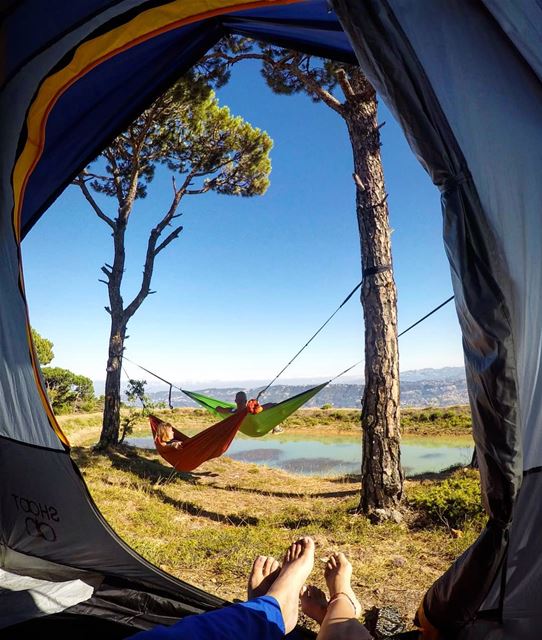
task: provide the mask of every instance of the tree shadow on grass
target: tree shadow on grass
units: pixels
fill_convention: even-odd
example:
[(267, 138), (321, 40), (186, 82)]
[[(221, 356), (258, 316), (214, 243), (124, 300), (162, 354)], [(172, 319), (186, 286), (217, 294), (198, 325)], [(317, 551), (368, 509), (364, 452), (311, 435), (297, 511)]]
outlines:
[(244, 487), (239, 487), (235, 485), (227, 485), (221, 486), (215, 483), (210, 483), (206, 486), (228, 491), (236, 491), (244, 493), (256, 494), (269, 497), (285, 498), (289, 499), (324, 498), (337, 498), (350, 496), (359, 493), (359, 489), (353, 490), (322, 492), (315, 493), (288, 491), (277, 491)]
[(159, 489), (154, 492), (164, 504), (168, 504), (179, 510), (196, 517), (205, 518), (215, 522), (237, 526), (255, 526), (259, 524), (260, 520), (254, 516), (231, 514), (223, 514), (208, 510), (192, 502), (182, 500), (178, 500), (169, 496)]
[(88, 448), (73, 448), (72, 456), (78, 466), (82, 470), (95, 464), (99, 457), (107, 458), (115, 469), (132, 473), (142, 479), (154, 484), (166, 481), (173, 478), (196, 486), (202, 477), (214, 477), (219, 474), (210, 471), (202, 472), (185, 472), (177, 471), (168, 464), (156, 458), (149, 458), (136, 447), (120, 445), (105, 452), (97, 452)]
[(456, 464), (437, 472), (425, 472), (409, 476), (409, 480), (419, 481), (426, 480), (443, 480), (447, 479), (453, 475), (458, 471), (466, 467), (464, 465), (460, 464)]
[(73, 451), (73, 456), (79, 467), (82, 470), (95, 464), (98, 456), (106, 457), (115, 469), (134, 474), (154, 487), (154, 494), (162, 503), (171, 505), (177, 509), (195, 517), (206, 518), (214, 522), (239, 526), (254, 526), (259, 524), (259, 519), (251, 516), (232, 514), (222, 514), (214, 511), (210, 511), (192, 502), (172, 498), (159, 488), (171, 479), (178, 481), (187, 482), (192, 485), (197, 485), (202, 477), (217, 476), (215, 472), (181, 472), (162, 462), (158, 459), (150, 459), (135, 447), (122, 445), (104, 452), (95, 452), (89, 449), (79, 449)]

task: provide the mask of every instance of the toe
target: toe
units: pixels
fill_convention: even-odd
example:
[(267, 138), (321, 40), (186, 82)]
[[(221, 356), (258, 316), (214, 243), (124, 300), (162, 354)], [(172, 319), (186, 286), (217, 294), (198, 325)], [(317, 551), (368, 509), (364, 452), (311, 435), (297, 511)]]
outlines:
[(270, 557), (265, 557), (265, 559), (263, 563), (262, 570), (263, 575), (266, 576), (270, 574), (272, 570), (272, 566), (274, 562), (276, 562), (274, 558)]
[(256, 557), (253, 564), (253, 572), (262, 572), (263, 567), (266, 560), (266, 556), (261, 556), (261, 555)]

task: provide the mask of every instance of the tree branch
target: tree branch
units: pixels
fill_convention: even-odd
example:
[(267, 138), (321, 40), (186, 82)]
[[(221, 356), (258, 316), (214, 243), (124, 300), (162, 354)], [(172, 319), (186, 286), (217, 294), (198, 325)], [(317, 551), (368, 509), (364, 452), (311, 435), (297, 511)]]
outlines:
[(347, 100), (353, 99), (356, 95), (350, 83), (347, 75), (345, 69), (339, 68), (336, 73), (337, 80)]
[(180, 226), (175, 229), (155, 248), (154, 252), (154, 256), (158, 255), (163, 249), (175, 239), (179, 236), (183, 229), (183, 226)]
[(106, 149), (103, 153), (104, 155), (110, 163), (113, 171), (113, 178), (117, 195), (117, 199), (120, 207), (124, 202), (124, 195), (122, 189), (122, 183), (120, 178), (118, 166), (116, 160), (114, 153), (110, 152), (110, 149)]
[(156, 255), (161, 251), (176, 238), (178, 237), (182, 230), (182, 226), (175, 229), (168, 235), (158, 247), (156, 246), (157, 242), (165, 228), (169, 225), (174, 216), (180, 202), (186, 191), (186, 186), (193, 177), (189, 173), (180, 189), (174, 188), (174, 196), (169, 209), (157, 226), (153, 228), (149, 236), (141, 286), (138, 292), (130, 304), (126, 306), (123, 315), (125, 324), (131, 318), (149, 294), (155, 259)]
[[(103, 212), (94, 199), (91, 194), (83, 178), (79, 175), (74, 181), (75, 185), (79, 186), (84, 196), (91, 206), (95, 212), (97, 216), (101, 219), (107, 224), (114, 230), (115, 229), (115, 225), (114, 221), (105, 214)], [(83, 171), (82, 173), (83, 175), (87, 172)]]

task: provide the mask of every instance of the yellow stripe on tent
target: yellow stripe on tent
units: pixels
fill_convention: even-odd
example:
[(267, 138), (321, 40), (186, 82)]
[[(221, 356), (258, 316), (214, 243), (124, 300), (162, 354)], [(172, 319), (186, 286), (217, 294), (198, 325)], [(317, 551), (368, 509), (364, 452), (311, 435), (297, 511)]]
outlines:
[[(31, 175), (41, 156), (45, 143), (45, 130), (48, 117), (56, 102), (71, 85), (101, 63), (128, 49), (165, 32), (205, 19), (232, 11), (256, 8), (264, 6), (294, 4), (301, 0), (214, 0), (208, 0), (204, 3), (199, 0), (175, 0), (174, 2), (141, 12), (133, 20), (81, 45), (68, 65), (45, 80), (30, 108), (27, 119), (27, 141), (14, 169), (13, 178), (14, 200), (14, 225), (18, 242), (20, 241), (22, 208), (26, 186)], [(205, 8), (201, 10), (203, 3)]]
[[(168, 4), (141, 12), (131, 21), (81, 45), (68, 65), (45, 80), (30, 107), (27, 118), (27, 140), (14, 168), (12, 181), (14, 201), (13, 221), (17, 244), (21, 243), (21, 219), (25, 190), (31, 175), (41, 156), (45, 145), (45, 134), (48, 117), (57, 101), (75, 82), (101, 63), (130, 48), (169, 30), (232, 11), (272, 5), (293, 4), (301, 0), (208, 0), (176, 0)], [(65, 445), (69, 447), (69, 442), (57, 422), (42, 384), (32, 345), (29, 317), (21, 261), (19, 252), (19, 281), (26, 311), (26, 329), (35, 380), (44, 409), (55, 432)]]

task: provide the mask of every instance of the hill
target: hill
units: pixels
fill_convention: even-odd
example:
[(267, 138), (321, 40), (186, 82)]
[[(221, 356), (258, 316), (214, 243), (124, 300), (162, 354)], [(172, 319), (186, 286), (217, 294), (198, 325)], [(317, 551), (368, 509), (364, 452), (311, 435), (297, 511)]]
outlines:
[[(425, 406), (444, 407), (469, 403), (465, 376), (448, 379), (439, 379), (438, 377), (409, 380), (401, 379), (401, 405), (407, 407), (418, 407)], [(304, 406), (309, 407), (320, 407), (327, 403), (339, 408), (359, 408), (363, 390), (363, 385), (357, 384), (330, 384)], [(247, 387), (231, 386), (229, 387), (211, 387), (197, 390), (205, 395), (225, 400), (232, 401), (237, 391), (241, 388), (246, 391), (249, 397), (256, 397), (262, 387)], [(306, 389), (308, 385), (287, 385), (275, 384), (261, 398), (261, 402), (279, 402)], [(178, 407), (188, 407), (196, 405), (186, 396), (174, 389), (172, 395), (172, 405)], [(168, 402), (168, 391), (164, 389), (148, 393), (154, 401)]]

